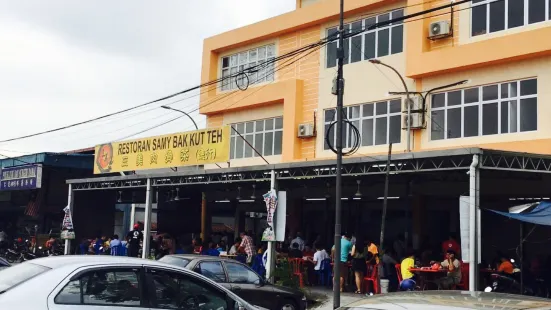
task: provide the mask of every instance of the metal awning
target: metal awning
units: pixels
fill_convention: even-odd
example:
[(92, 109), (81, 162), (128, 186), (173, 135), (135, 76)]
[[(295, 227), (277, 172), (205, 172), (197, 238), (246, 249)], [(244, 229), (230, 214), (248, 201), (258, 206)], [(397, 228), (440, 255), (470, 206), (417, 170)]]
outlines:
[[(276, 164), (233, 168), (211, 169), (189, 171), (117, 176), (67, 180), (67, 184), (72, 184), (73, 190), (90, 190), (136, 188), (145, 188), (147, 179), (151, 179), (152, 187), (194, 185), (201, 184), (270, 181), (270, 171), (275, 170), (278, 180), (297, 179), (331, 178), (336, 176), (336, 165), (335, 160), (315, 160)], [(522, 153), (476, 148), (460, 148), (458, 149), (393, 154), (391, 160), (391, 174), (397, 174), (423, 172), (436, 172), (450, 170), (468, 170), (472, 161), (472, 155), (478, 154), (480, 158), (480, 169), (528, 172), (551, 173), (551, 155)], [(385, 174), (387, 154), (377, 156), (360, 156), (343, 159), (343, 177)]]

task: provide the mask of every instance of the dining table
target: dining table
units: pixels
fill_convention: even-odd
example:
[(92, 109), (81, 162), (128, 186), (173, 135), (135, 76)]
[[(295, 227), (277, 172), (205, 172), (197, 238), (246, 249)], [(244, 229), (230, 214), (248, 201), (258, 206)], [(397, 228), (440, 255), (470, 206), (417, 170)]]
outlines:
[(429, 283), (434, 285), (437, 290), (438, 286), (436, 280), (446, 275), (447, 271), (446, 269), (434, 269), (430, 267), (418, 267), (416, 268), (409, 268), (410, 271), (418, 276), (418, 283), (421, 290), (426, 290)]

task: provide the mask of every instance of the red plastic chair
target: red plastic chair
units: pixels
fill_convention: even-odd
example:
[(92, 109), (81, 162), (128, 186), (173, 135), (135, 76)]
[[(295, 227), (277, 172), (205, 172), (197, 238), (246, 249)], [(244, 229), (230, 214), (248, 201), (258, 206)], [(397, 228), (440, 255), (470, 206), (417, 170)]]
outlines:
[(300, 287), (303, 288), (304, 286), (304, 277), (303, 273), (304, 267), (303, 268), (304, 260), (300, 258), (290, 258), (289, 260), (289, 264), (291, 268), (292, 276), (294, 276), (298, 277)]
[(401, 271), (401, 264), (396, 264), (395, 267), (396, 272), (398, 280), (398, 284), (400, 284), (403, 280), (403, 279)]
[(367, 267), (367, 273), (365, 277), (364, 278), (364, 287), (367, 288), (367, 284), (372, 283), (374, 292), (375, 294), (379, 294), (378, 275), (378, 273), (379, 265), (374, 265), (368, 264)]
[(461, 263), (460, 270), (461, 268), (461, 279), (460, 283), (456, 284), (454, 289), (458, 288), (461, 290), (469, 290), (469, 263)]

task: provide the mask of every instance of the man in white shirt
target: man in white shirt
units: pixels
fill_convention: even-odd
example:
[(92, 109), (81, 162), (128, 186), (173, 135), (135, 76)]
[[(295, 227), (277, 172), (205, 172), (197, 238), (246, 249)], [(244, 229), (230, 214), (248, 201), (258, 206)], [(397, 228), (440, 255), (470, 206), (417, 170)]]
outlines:
[(315, 265), (314, 270), (321, 270), (321, 265), (323, 261), (323, 260), (331, 258), (325, 250), (320, 241), (316, 245), (316, 251), (313, 257), (314, 258), (310, 258)]
[(292, 244), (297, 243), (299, 247), (297, 248), (301, 251), (305, 250), (304, 249), (305, 243), (303, 239), (300, 237), (302, 236), (301, 232), (297, 232), (296, 237), (296, 238), (291, 241), (291, 245), (294, 245)]

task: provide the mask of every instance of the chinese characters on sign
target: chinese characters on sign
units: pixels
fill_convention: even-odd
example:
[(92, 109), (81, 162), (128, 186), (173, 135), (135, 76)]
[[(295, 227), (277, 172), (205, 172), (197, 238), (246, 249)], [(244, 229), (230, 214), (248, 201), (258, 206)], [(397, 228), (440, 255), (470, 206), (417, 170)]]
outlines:
[(4, 168), (1, 170), (0, 181), (0, 190), (15, 190), (36, 189), (41, 187), (42, 173), (42, 166), (38, 165), (28, 165), (26, 166)]
[(263, 195), (264, 200), (266, 204), (267, 212), (267, 222), (268, 226), (263, 233), (262, 237), (262, 241), (275, 241), (274, 222), (274, 217), (278, 202), (276, 191), (272, 189), (267, 193)]
[(110, 143), (96, 146), (94, 172), (96, 174), (136, 170), (167, 168), (173, 167), (210, 164), (229, 161), (229, 150), (230, 130), (229, 126), (210, 128), (196, 131), (172, 134), (135, 140)]

